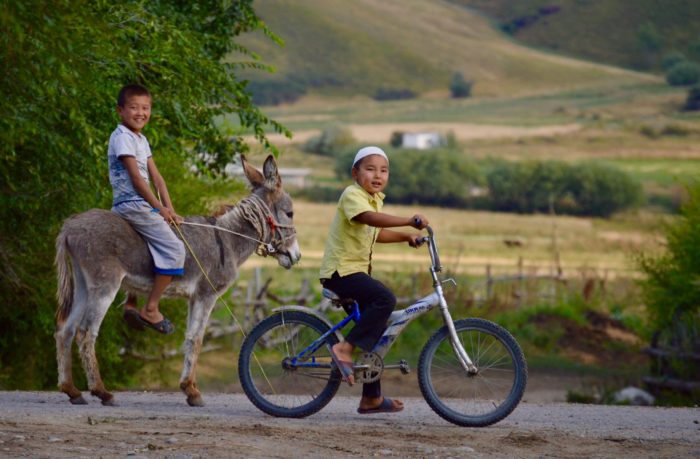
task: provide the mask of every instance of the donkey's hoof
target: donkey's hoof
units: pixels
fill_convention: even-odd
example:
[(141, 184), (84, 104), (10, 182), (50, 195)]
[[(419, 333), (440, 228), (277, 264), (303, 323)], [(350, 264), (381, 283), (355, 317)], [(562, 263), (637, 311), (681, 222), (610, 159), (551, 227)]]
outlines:
[(84, 396), (80, 395), (76, 397), (71, 397), (69, 400), (71, 404), (76, 405), (86, 405), (89, 403), (82, 397)]
[(111, 397), (107, 399), (106, 399), (101, 402), (103, 406), (116, 406), (118, 405), (114, 398), (115, 397)]
[(203, 407), (204, 405), (203, 399), (201, 395), (197, 395), (193, 396), (188, 396), (187, 398), (187, 402), (189, 406), (196, 407)]

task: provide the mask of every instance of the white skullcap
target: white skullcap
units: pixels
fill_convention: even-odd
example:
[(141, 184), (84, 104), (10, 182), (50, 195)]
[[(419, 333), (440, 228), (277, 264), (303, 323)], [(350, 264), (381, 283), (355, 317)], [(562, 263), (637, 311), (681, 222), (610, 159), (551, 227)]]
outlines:
[(368, 146), (360, 149), (357, 153), (354, 159), (352, 167), (354, 167), (359, 161), (368, 156), (373, 155), (379, 155), (385, 158), (389, 162), (388, 158), (384, 151), (380, 148), (375, 146)]

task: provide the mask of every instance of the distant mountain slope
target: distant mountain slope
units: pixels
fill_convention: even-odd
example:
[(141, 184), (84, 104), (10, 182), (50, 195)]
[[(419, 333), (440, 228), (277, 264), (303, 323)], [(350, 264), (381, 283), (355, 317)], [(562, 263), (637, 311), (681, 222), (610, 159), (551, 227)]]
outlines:
[(494, 29), (486, 18), (463, 7), (443, 0), (263, 0), (255, 3), (256, 11), (272, 30), (286, 42), (285, 48), (278, 47), (261, 35), (247, 37), (244, 42), (278, 70), (274, 75), (262, 75), (259, 71), (249, 76), (255, 82), (275, 82), (281, 85), (303, 87), (312, 92), (336, 95), (362, 94), (371, 96), (379, 89), (408, 89), (420, 94), (436, 91), (447, 92), (450, 77), (457, 71), (475, 82), (474, 93), (482, 95), (519, 94), (607, 84), (632, 83), (647, 80), (649, 76), (602, 65), (570, 59), (533, 50), (513, 42), (504, 34)]
[(453, 3), (473, 8), (494, 18), (504, 30), (509, 30), (515, 38), (525, 43), (596, 61), (637, 69), (659, 69), (662, 56), (671, 51), (677, 51), (700, 61), (700, 1), (694, 0), (449, 0)]

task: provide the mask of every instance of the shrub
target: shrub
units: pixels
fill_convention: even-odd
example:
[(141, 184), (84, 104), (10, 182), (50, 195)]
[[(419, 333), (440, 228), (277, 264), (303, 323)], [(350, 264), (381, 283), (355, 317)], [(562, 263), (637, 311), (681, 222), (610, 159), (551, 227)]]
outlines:
[(697, 281), (700, 277), (700, 232), (696, 230), (700, 225), (700, 184), (688, 190), (688, 199), (682, 207), (680, 216), (665, 228), (667, 251), (659, 256), (640, 255), (638, 263), (646, 278), (641, 282), (646, 305), (650, 313), (650, 317), (655, 327), (662, 328), (670, 325), (678, 311), (697, 315), (700, 310), (700, 290), (697, 286)]
[(667, 71), (671, 69), (674, 66), (679, 63), (687, 60), (684, 54), (674, 50), (667, 53), (662, 57), (661, 64), (662, 68)]
[(461, 73), (457, 72), (453, 76), (450, 82), (449, 88), (453, 98), (465, 98), (470, 97), (473, 84), (473, 81), (466, 81)]
[[(654, 338), (657, 345), (675, 351), (677, 356), (697, 354), (700, 350), (700, 290), (697, 285), (700, 274), (700, 233), (697, 229), (700, 225), (700, 186), (696, 185), (689, 190), (689, 199), (682, 209), (681, 216), (666, 227), (666, 252), (658, 256), (641, 255), (638, 259), (638, 264), (645, 277), (641, 282), (645, 305), (648, 309)], [(674, 358), (672, 353), (663, 368), (657, 368), (663, 377), (679, 378), (690, 381), (697, 381), (700, 376), (700, 365), (691, 359)], [(696, 404), (700, 399), (700, 390), (691, 395)]]
[(687, 86), (697, 84), (700, 80), (700, 65), (689, 61), (677, 62), (672, 68), (670, 68), (666, 76), (666, 79), (669, 84), (673, 86)]
[(388, 199), (392, 202), (408, 204), (415, 203), (453, 207), (464, 207), (469, 204), (471, 189), (486, 182), (476, 163), (457, 152), (443, 149), (431, 150), (403, 150), (391, 157), (391, 176), (388, 187)]
[(608, 217), (618, 211), (638, 205), (643, 197), (641, 185), (627, 174), (614, 167), (593, 162), (588, 162), (573, 168), (568, 186), (570, 192), (577, 205), (572, 214)]
[(303, 148), (304, 152), (326, 156), (334, 156), (348, 147), (357, 143), (357, 141), (350, 130), (348, 128), (337, 126), (333, 126), (323, 130), (320, 135), (310, 138), (305, 144)]
[(383, 88), (379, 88), (375, 93), (373, 97), (376, 101), (398, 100), (411, 99), (416, 98), (417, 94), (409, 89), (401, 89)]
[(700, 86), (696, 86), (690, 89), (689, 89), (685, 105), (683, 110), (690, 111), (695, 111), (700, 110)]
[(563, 162), (549, 161), (548, 162), (498, 163), (488, 172), (487, 178), (492, 204), (494, 210), (528, 213), (537, 212), (548, 212), (552, 204), (557, 213), (608, 217), (615, 212), (633, 206), (640, 202), (642, 194), (641, 186), (622, 171), (612, 167), (595, 163), (586, 163), (573, 166)]
[(654, 127), (647, 125), (642, 125), (639, 130), (641, 134), (649, 138), (654, 139), (659, 138), (660, 134)]
[(278, 105), (284, 103), (290, 103), (295, 101), (306, 93), (307, 87), (302, 83), (296, 80), (288, 81), (252, 81), (248, 84), (248, 88), (251, 92), (253, 96), (253, 103), (260, 105)]
[(667, 136), (671, 136), (684, 137), (689, 135), (692, 133), (691, 129), (685, 126), (678, 124), (669, 124), (665, 126), (661, 131), (661, 135)]
[(293, 196), (296, 197), (303, 198), (311, 202), (337, 202), (343, 190), (342, 188), (329, 186), (318, 185), (299, 189), (293, 191)]
[(392, 132), (391, 137), (389, 142), (391, 146), (397, 148), (402, 146), (404, 132), (400, 131), (396, 131)]

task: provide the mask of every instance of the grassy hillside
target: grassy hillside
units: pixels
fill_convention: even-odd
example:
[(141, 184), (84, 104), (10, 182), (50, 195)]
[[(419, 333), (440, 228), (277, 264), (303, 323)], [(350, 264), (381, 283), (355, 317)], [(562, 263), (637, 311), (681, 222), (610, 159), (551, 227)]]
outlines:
[(555, 91), (579, 87), (647, 81), (648, 76), (601, 65), (566, 58), (533, 50), (513, 42), (504, 34), (494, 29), (486, 18), (460, 6), (441, 0), (389, 0), (378, 2), (367, 0), (308, 0), (301, 2), (286, 0), (267, 0), (256, 4), (256, 10), (273, 31), (286, 42), (282, 49), (261, 35), (247, 37), (244, 42), (278, 70), (273, 75), (250, 74), (253, 81), (268, 80), (307, 87), (309, 92), (344, 96), (354, 94), (373, 95), (379, 89), (408, 89), (420, 94), (435, 93), (447, 94), (450, 77), (459, 70), (468, 79), (475, 81), (474, 94), (479, 95), (506, 95)]
[(597, 1), (575, 0), (450, 0), (455, 4), (466, 6), (485, 13), (496, 20), (504, 30), (510, 30), (515, 38), (525, 43), (596, 61), (638, 69), (658, 69), (663, 55), (672, 50), (678, 51), (695, 60), (700, 60), (700, 2), (693, 0), (621, 0)]

